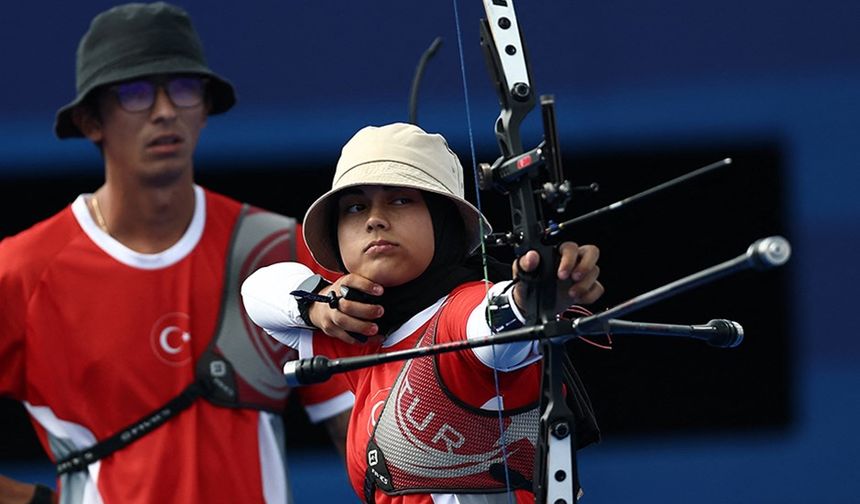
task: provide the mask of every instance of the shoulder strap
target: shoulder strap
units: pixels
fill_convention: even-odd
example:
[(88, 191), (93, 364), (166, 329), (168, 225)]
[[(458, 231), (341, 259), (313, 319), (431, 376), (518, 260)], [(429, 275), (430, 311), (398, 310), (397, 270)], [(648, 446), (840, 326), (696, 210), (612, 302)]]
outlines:
[(198, 362), (196, 371), (197, 379), (204, 383), (204, 397), (218, 406), (259, 409), (276, 412), (281, 412), (289, 392), (282, 370), (285, 362), (295, 357), (292, 350), (270, 337), (250, 320), (243, 307), (240, 297), (241, 283), (253, 272), (262, 267), (279, 262), (296, 260), (296, 220), (244, 204), (234, 230), (226, 267), (219, 322), (214, 336), (205, 353)]
[(139, 420), (127, 426), (109, 438), (105, 439), (86, 449), (73, 452), (57, 462), (56, 467), (57, 475), (82, 470), (91, 464), (127, 446), (158, 427), (190, 406), (201, 394), (202, 389), (199, 383), (193, 382), (177, 396)]

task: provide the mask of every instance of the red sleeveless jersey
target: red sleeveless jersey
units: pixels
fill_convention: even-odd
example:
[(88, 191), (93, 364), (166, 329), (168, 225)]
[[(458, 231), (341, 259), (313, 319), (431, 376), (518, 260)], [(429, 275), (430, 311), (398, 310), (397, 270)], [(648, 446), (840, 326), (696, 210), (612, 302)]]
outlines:
[[(209, 343), (218, 324), (229, 242), (242, 204), (196, 187), (196, 209), (191, 225), (177, 244), (160, 254), (140, 254), (128, 249), (98, 229), (88, 213), (83, 195), (57, 215), (0, 244), (0, 393), (24, 401), (46, 451), (54, 458), (107, 437), (170, 400), (194, 379), (195, 363)], [(134, 443), (62, 481), (62, 490), (71, 502), (139, 503), (164, 502), (285, 502), (288, 491), (283, 450), (283, 425), (278, 415), (257, 410), (221, 408), (199, 399), (187, 410)], [(302, 389), (303, 401), (325, 411), (328, 402), (332, 413), (338, 413), (348, 392), (337, 379), (320, 387)], [(297, 261), (314, 265), (298, 231)], [(276, 342), (259, 331), (258, 351), (271, 353)]]

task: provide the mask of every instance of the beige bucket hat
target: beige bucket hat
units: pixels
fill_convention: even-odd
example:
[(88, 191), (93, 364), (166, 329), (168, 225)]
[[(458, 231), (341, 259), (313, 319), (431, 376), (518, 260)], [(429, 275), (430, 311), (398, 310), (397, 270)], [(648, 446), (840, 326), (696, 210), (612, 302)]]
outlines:
[(338, 260), (339, 254), (332, 240), (334, 234), (330, 227), (333, 221), (330, 213), (339, 192), (350, 187), (362, 185), (378, 185), (407, 187), (440, 194), (454, 202), (461, 215), (467, 235), (465, 242), (470, 253), (480, 245), (484, 234), (491, 233), (491, 226), (485, 217), (464, 198), (463, 166), (441, 135), (427, 133), (415, 125), (402, 123), (394, 123), (380, 127), (368, 126), (357, 132), (344, 146), (336, 168), (331, 190), (320, 197), (311, 205), (304, 219), (303, 232), (306, 243), (316, 261), (326, 268), (336, 271), (340, 269)]

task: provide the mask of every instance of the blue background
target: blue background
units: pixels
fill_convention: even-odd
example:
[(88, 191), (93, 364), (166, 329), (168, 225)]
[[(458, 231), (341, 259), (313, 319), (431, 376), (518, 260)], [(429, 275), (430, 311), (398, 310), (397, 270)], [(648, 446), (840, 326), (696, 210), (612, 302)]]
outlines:
[[(611, 440), (581, 453), (581, 471), (589, 502), (860, 502), (860, 441), (855, 427), (860, 423), (860, 344), (857, 337), (860, 240), (860, 157), (857, 145), (860, 131), (860, 2), (832, 0), (814, 2), (625, 0), (602, 2), (529, 0), (517, 4), (538, 91), (555, 93), (562, 143), (568, 150), (653, 148), (669, 150), (726, 138), (768, 139), (781, 145), (790, 234), (795, 253), (791, 267), (792, 322), (795, 327), (794, 420), (790, 429), (768, 432)], [(228, 2), (183, 1), (203, 39), (212, 68), (231, 79), (239, 91), (239, 105), (224, 118), (211, 118), (199, 149), (198, 167), (216, 170), (237, 162), (277, 162), (296, 167), (309, 158), (335, 160), (343, 141), (364, 124), (406, 119), (408, 91), (417, 58), (435, 36), (442, 35), (446, 42), (428, 68), (422, 87), (419, 118), (425, 129), (445, 132), (457, 152), (468, 153), (468, 133), (452, 3), (439, 1), (314, 2), (309, 0)], [(37, 176), (49, 182), (54, 173), (98, 174), (102, 168), (97, 153), (87, 142), (55, 140), (51, 128), (55, 109), (74, 98), (74, 48), (92, 16), (111, 2), (36, 2), (5, 4), (0, 15), (0, 181)], [(477, 43), (477, 19), (483, 15), (479, 1), (459, 1), (472, 126), (478, 146), (493, 146), (490, 127), (498, 110)], [(292, 459), (298, 501), (310, 500), (313, 491), (337, 492), (332, 482), (342, 474), (336, 459), (305, 454)], [(22, 478), (33, 473), (31, 465), (10, 463), (0, 469)], [(526, 144), (537, 141), (537, 122), (526, 124)], [(50, 478), (38, 465), (35, 474)]]

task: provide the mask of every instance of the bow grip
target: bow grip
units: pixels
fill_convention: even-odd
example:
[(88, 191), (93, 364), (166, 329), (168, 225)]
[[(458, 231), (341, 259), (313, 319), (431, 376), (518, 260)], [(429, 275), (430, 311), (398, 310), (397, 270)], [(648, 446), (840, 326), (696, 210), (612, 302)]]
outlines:
[[(513, 234), (520, 238), (515, 248), (518, 264), (518, 276), (526, 287), (526, 296), (522, 307), (525, 314), (527, 324), (545, 323), (555, 319), (555, 312), (557, 277), (556, 273), (560, 259), (556, 248), (544, 242), (544, 229), (540, 208), (535, 200), (535, 192), (533, 186), (534, 174), (522, 177), (514, 183), (509, 193), (512, 214)], [(535, 250), (540, 258), (539, 266), (532, 272), (527, 273), (522, 270), (519, 259), (530, 250)]]

